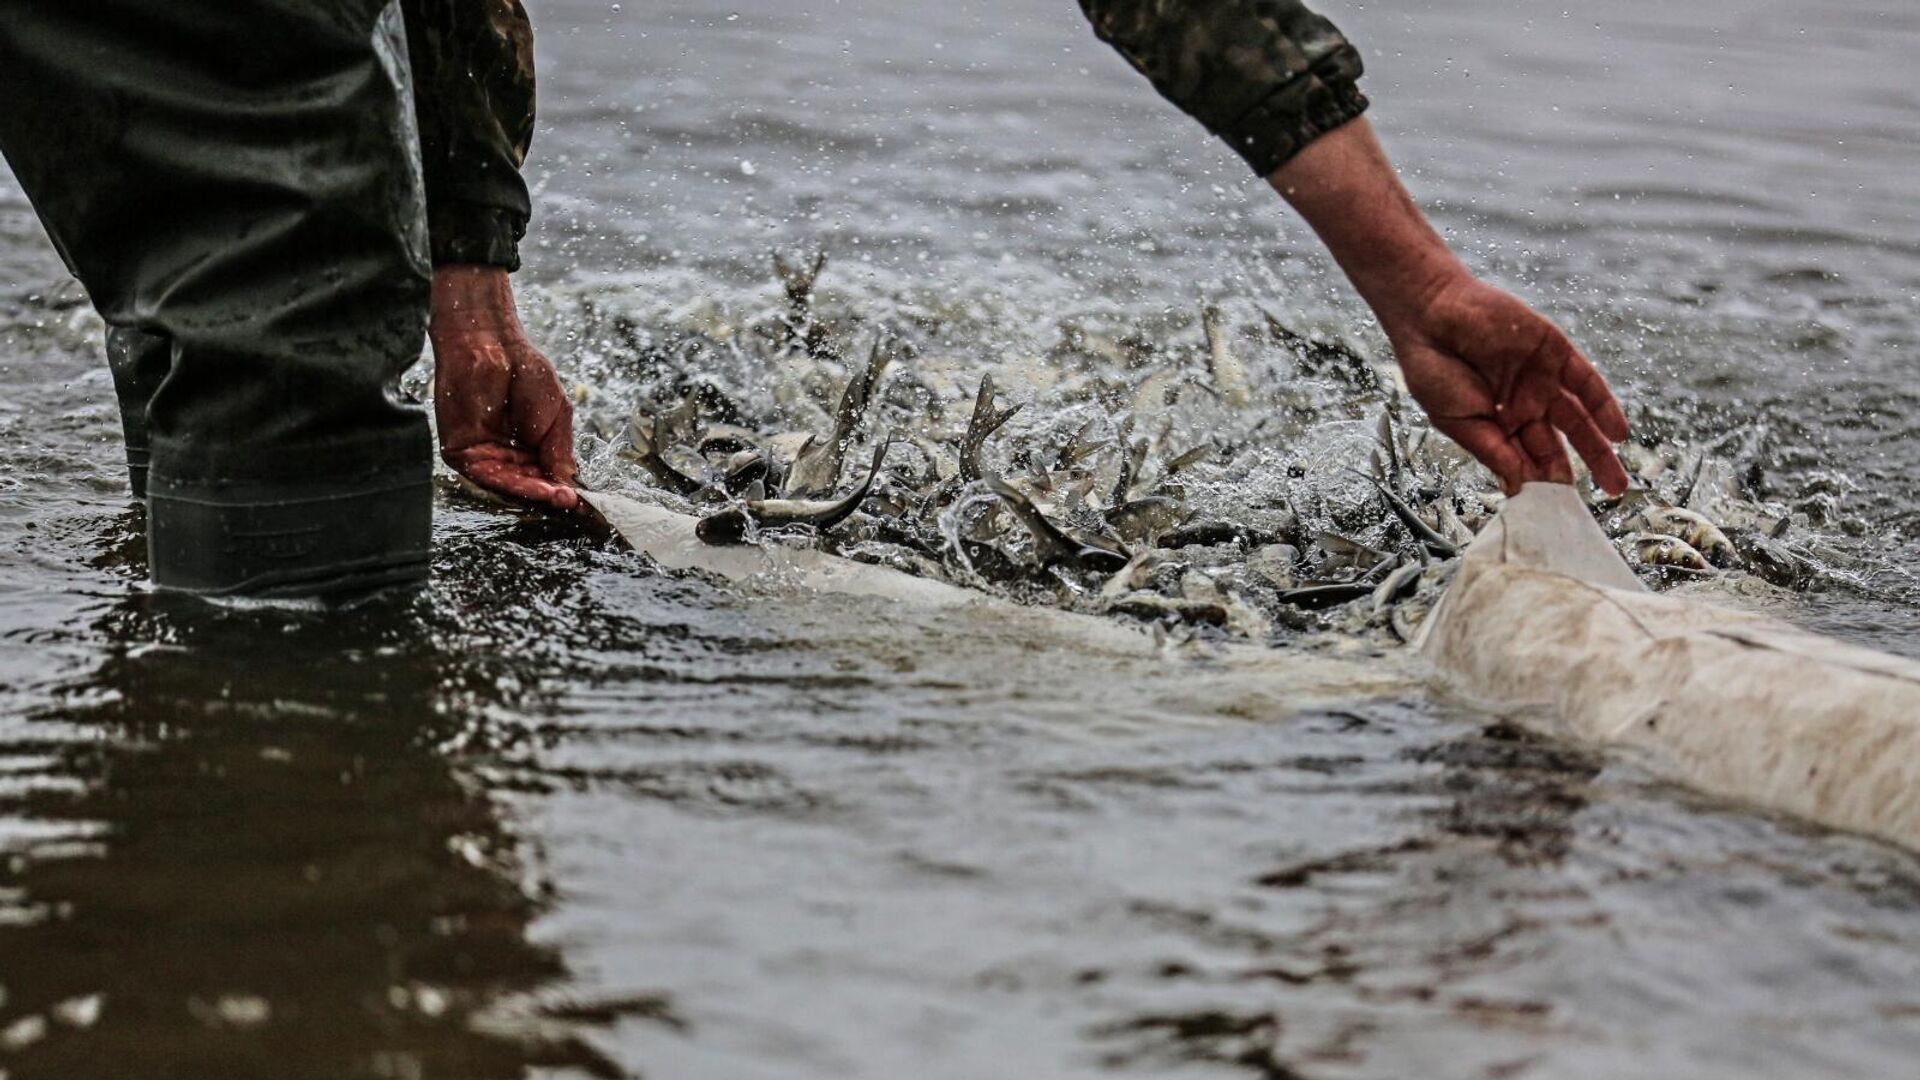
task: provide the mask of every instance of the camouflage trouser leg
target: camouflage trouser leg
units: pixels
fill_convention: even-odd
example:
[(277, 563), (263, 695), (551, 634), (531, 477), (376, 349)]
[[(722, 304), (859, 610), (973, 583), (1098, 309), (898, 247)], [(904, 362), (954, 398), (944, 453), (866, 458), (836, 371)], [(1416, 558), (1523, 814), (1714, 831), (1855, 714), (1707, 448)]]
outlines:
[(147, 455), (151, 570), (158, 585), (204, 592), (308, 593), (424, 578), (430, 520), (430, 441), (423, 410), (400, 396), (396, 383), (423, 345), (429, 274), (419, 159), (400, 12), (386, 0), (93, 0), (8, 0), (0, 30), (0, 146), (54, 242), (110, 326), (109, 347), (135, 469)]

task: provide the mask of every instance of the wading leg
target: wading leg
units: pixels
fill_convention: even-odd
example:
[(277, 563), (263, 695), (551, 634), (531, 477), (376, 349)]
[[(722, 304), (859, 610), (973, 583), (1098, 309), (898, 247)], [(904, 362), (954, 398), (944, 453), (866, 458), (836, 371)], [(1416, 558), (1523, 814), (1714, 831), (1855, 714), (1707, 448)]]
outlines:
[[(151, 0), (13, 0), (0, 27), (0, 145), (52, 238), (106, 319), (129, 351), (115, 360), (123, 402), (146, 392), (150, 566), (158, 585), (208, 593), (303, 594), (424, 579), (430, 526), (430, 442), (423, 411), (396, 388), (423, 345), (429, 273), (419, 159), (400, 12), (382, 0), (238, 0), (213, 4)], [(171, 349), (164, 366), (152, 351), (156, 339)]]

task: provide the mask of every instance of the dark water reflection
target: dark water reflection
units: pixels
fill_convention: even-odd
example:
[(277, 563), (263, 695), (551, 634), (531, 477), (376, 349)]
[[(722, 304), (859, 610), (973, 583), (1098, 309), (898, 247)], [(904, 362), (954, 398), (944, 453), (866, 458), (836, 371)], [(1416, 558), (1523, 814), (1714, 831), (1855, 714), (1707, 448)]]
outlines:
[[(478, 713), (536, 708), (535, 694), (434, 608), (445, 598), (386, 599), (328, 612), (224, 608), (134, 591), (112, 605), (88, 631), (110, 646), (98, 669), (49, 694), (63, 703), (39, 711), (0, 747), (7, 763), (0, 814), (30, 828), (0, 872), (7, 907), (0, 923), (0, 980), (9, 1025), (0, 1039), (9, 1076), (519, 1077), (533, 1066), (571, 1066), (598, 1077), (623, 1073), (559, 1023), (538, 1023), (539, 1012), (488, 1022), (488, 1009), (562, 983), (568, 970), (555, 948), (528, 941), (527, 928), (546, 906), (548, 891), (490, 792), (457, 764)], [(599, 1005), (599, 1011), (668, 1013), (663, 999)], [(524, 581), (530, 588), (561, 592), (564, 565)], [(126, 560), (116, 542), (95, 562)], [(550, 1013), (578, 1008), (554, 998)]]

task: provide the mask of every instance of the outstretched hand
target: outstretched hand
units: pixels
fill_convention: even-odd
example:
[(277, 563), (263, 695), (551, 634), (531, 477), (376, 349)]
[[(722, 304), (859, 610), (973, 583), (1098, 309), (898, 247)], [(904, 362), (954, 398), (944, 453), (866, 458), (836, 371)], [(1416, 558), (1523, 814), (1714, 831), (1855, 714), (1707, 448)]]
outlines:
[(1625, 491), (1630, 481), (1612, 446), (1628, 437), (1627, 419), (1603, 378), (1560, 329), (1517, 298), (1470, 275), (1460, 273), (1433, 291), (1401, 324), (1386, 326), (1411, 395), (1423, 406), (1435, 428), (1455, 441), (1490, 469), (1510, 495), (1528, 481), (1573, 482), (1573, 473), (1561, 433), (1585, 461), (1597, 485), (1615, 497)]
[(573, 449), (572, 406), (550, 361), (529, 341), (517, 317), (506, 272), (498, 267), (442, 266), (435, 269), (430, 334), (435, 358), (434, 401), (443, 461), (477, 485), (504, 495), (563, 511), (573, 511), (581, 504), (572, 484), (576, 468)]
[(1510, 495), (1528, 481), (1573, 482), (1572, 467), (1560, 437), (1563, 433), (1590, 468), (1594, 480), (1611, 495), (1620, 495), (1630, 482), (1611, 445), (1628, 437), (1627, 420), (1603, 378), (1557, 327), (1515, 297), (1478, 279), (1455, 257), (1400, 182), (1367, 121), (1361, 117), (1319, 137), (1269, 178), (1272, 185), (1308, 219), (1374, 312), (1393, 345), (1408, 387), (1435, 426), (1490, 468)]

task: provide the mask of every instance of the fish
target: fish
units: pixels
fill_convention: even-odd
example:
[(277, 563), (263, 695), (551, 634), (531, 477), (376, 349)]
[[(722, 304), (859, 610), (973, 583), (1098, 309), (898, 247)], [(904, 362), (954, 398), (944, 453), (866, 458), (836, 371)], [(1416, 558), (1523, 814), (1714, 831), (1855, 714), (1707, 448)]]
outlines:
[(1354, 470), (1350, 470), (1371, 482), (1394, 515), (1415, 541), (1440, 558), (1450, 558), (1458, 553), (1458, 547), (1425, 522), (1408, 504), (1392, 492), (1380, 478)]
[(861, 483), (847, 495), (829, 500), (765, 499), (748, 498), (738, 505), (701, 519), (696, 526), (696, 535), (704, 542), (714, 545), (742, 544), (752, 530), (800, 526), (826, 531), (853, 514), (870, 493), (882, 467), (890, 440), (883, 439), (876, 445), (870, 469)]
[(629, 423), (629, 447), (621, 453), (641, 466), (661, 487), (684, 498), (696, 498), (707, 492), (708, 485), (680, 471), (662, 456), (656, 437), (658, 426), (657, 418), (643, 411), (636, 410)]
[(1443, 497), (1435, 502), (1432, 508), (1438, 521), (1438, 532), (1457, 548), (1463, 548), (1472, 542), (1476, 535), (1455, 510), (1452, 497)]
[(1061, 448), (1055, 459), (1054, 468), (1059, 470), (1072, 469), (1110, 444), (1104, 441), (1095, 441), (1090, 438), (1091, 433), (1098, 421), (1097, 417), (1089, 418)]
[(762, 444), (759, 435), (747, 428), (728, 424), (714, 424), (708, 426), (696, 448), (702, 454), (723, 454), (732, 455), (740, 452), (759, 449)]
[(1415, 599), (1393, 605), (1389, 619), (1389, 626), (1402, 642), (1411, 644), (1416, 641), (1420, 628), (1431, 611), (1431, 604), (1415, 597)]
[(1108, 500), (1112, 504), (1122, 504), (1130, 499), (1134, 484), (1144, 469), (1150, 448), (1146, 439), (1132, 439), (1131, 434), (1131, 417), (1120, 440), (1122, 452), (1119, 458), (1116, 478)]
[(959, 458), (959, 478), (964, 482), (978, 481), (983, 477), (980, 456), (987, 439), (1021, 409), (1022, 405), (1018, 403), (996, 413), (993, 403), (995, 392), (991, 373), (982, 376), (973, 411), (963, 440)]
[(1066, 513), (1077, 513), (1087, 507), (1087, 498), (1091, 493), (1096, 478), (1090, 473), (1075, 476), (1071, 472), (1064, 474), (1057, 474), (1052, 478), (1058, 491), (1059, 505)]
[(739, 496), (756, 483), (765, 487), (771, 480), (771, 460), (766, 451), (758, 449), (746, 449), (729, 456), (722, 482), (723, 489), (730, 495)]
[(774, 270), (783, 287), (790, 305), (799, 313), (809, 309), (817, 281), (826, 264), (828, 256), (824, 249), (816, 253), (809, 266), (805, 264), (797, 265), (789, 264), (780, 252), (775, 251), (772, 256)]
[(1206, 459), (1215, 453), (1216, 447), (1210, 443), (1201, 443), (1167, 461), (1162, 470), (1162, 477), (1170, 477)]
[[(616, 311), (589, 311), (596, 341), (606, 341), (614, 373), (643, 387), (652, 415), (630, 423), (598, 388), (586, 388), (580, 429), (586, 439), (633, 443), (618, 454), (641, 464), (655, 485), (709, 505), (703, 536), (738, 543), (760, 527), (813, 526), (823, 550), (1016, 596), (1151, 617), (1171, 641), (1192, 639), (1177, 624), (1219, 623), (1229, 632), (1263, 640), (1272, 620), (1387, 640), (1410, 637), (1433, 607), (1447, 570), (1504, 502), (1462, 450), (1421, 421), (1400, 386), (1341, 340), (1294, 332), (1271, 313), (1258, 341), (1213, 305), (1197, 305), (1202, 341), (1164, 346), (1153, 328), (1090, 333), (1063, 323), (1050, 377), (1037, 378), (1026, 355), (986, 358), (956, 330), (966, 321), (939, 304), (896, 304), (901, 336), (881, 335), (859, 371), (833, 347), (827, 326), (873, 325), (856, 314), (827, 316), (817, 287), (824, 256), (776, 258), (785, 302), (752, 321), (714, 302), (669, 317), (670, 332), (655, 334)], [(1638, 572), (1703, 572), (1704, 563), (1803, 589), (1826, 571), (1803, 543), (1783, 544), (1772, 529), (1836, 523), (1838, 492), (1807, 492), (1789, 503), (1754, 503), (1745, 473), (1766, 433), (1750, 427), (1717, 442), (1626, 446), (1622, 452), (1639, 484), (1625, 499), (1594, 502), (1590, 509)], [(1332, 419), (1366, 432), (1349, 463), (1371, 487), (1334, 490), (1303, 459), (1318, 442), (1291, 446)], [(1287, 353), (1302, 378), (1274, 388), (1280, 408), (1229, 410), (1253, 394), (1249, 349)], [(861, 497), (848, 461), (864, 434), (889, 424), (915, 449), (889, 459)], [(1016, 431), (997, 388), (1017, 369), (1027, 403)], [(769, 425), (773, 415), (809, 426), (797, 431)]]
[(1225, 404), (1235, 407), (1244, 407), (1251, 402), (1251, 391), (1245, 366), (1233, 351), (1223, 324), (1224, 317), (1220, 307), (1208, 305), (1202, 309), (1202, 325), (1208, 348), (1208, 364), (1214, 387)]
[(1377, 617), (1388, 609), (1392, 604), (1414, 588), (1425, 568), (1420, 561), (1409, 560), (1390, 572), (1371, 593), (1372, 612)]
[(1384, 564), (1390, 558), (1386, 553), (1359, 542), (1332, 532), (1322, 531), (1313, 536), (1314, 544), (1329, 556), (1323, 563), (1323, 569), (1347, 567), (1369, 570)]
[(1364, 357), (1344, 344), (1324, 341), (1295, 332), (1270, 311), (1260, 308), (1271, 338), (1276, 343), (1294, 354), (1303, 373), (1315, 376), (1328, 376), (1355, 389), (1376, 391), (1381, 389), (1379, 376)]
[(886, 335), (876, 338), (867, 366), (850, 377), (843, 391), (835, 413), (833, 431), (829, 438), (811, 440), (801, 451), (788, 471), (784, 495), (788, 498), (809, 498), (829, 493), (837, 486), (845, 451), (871, 404), (874, 390), (883, 376), (890, 359)]
[(1132, 554), (1119, 546), (1106, 544), (1095, 538), (1069, 533), (1047, 519), (1024, 493), (999, 477), (987, 477), (987, 486), (1032, 535), (1036, 560), (1044, 567), (1060, 565), (1104, 573), (1115, 573), (1131, 562)]
[(787, 431), (773, 435), (765, 441), (765, 446), (772, 459), (777, 471), (783, 471), (792, 467), (802, 451), (818, 437), (811, 433), (796, 431)]
[(1151, 549), (1143, 549), (1135, 554), (1124, 567), (1114, 573), (1102, 587), (1099, 594), (1102, 599), (1110, 601), (1130, 593), (1148, 588), (1152, 578), (1168, 561), (1165, 555)]
[(782, 348), (789, 354), (797, 350), (816, 360), (838, 360), (841, 353), (832, 330), (813, 313), (814, 295), (819, 277), (827, 262), (827, 253), (822, 249), (815, 255), (810, 264), (790, 265), (778, 251), (773, 253), (773, 266), (788, 301), (788, 312), (778, 320)]
[(1678, 507), (1650, 506), (1638, 515), (1637, 522), (1640, 532), (1675, 537), (1684, 541), (1716, 566), (1726, 567), (1737, 566), (1741, 556), (1732, 542), (1719, 527), (1698, 512)]
[[(1397, 448), (1393, 412), (1392, 408), (1382, 408), (1375, 432), (1376, 445), (1373, 460), (1375, 478), (1382, 477), (1397, 484), (1401, 475), (1401, 457)], [(1380, 454), (1384, 450), (1384, 459)]]
[(1804, 589), (1814, 578), (1816, 571), (1812, 563), (1795, 552), (1778, 539), (1758, 530), (1741, 529), (1732, 533), (1730, 538), (1748, 571), (1777, 586), (1794, 589)]
[(1628, 538), (1637, 559), (1644, 565), (1701, 573), (1711, 572), (1711, 566), (1702, 554), (1684, 540), (1677, 537), (1658, 534), (1638, 533)]

